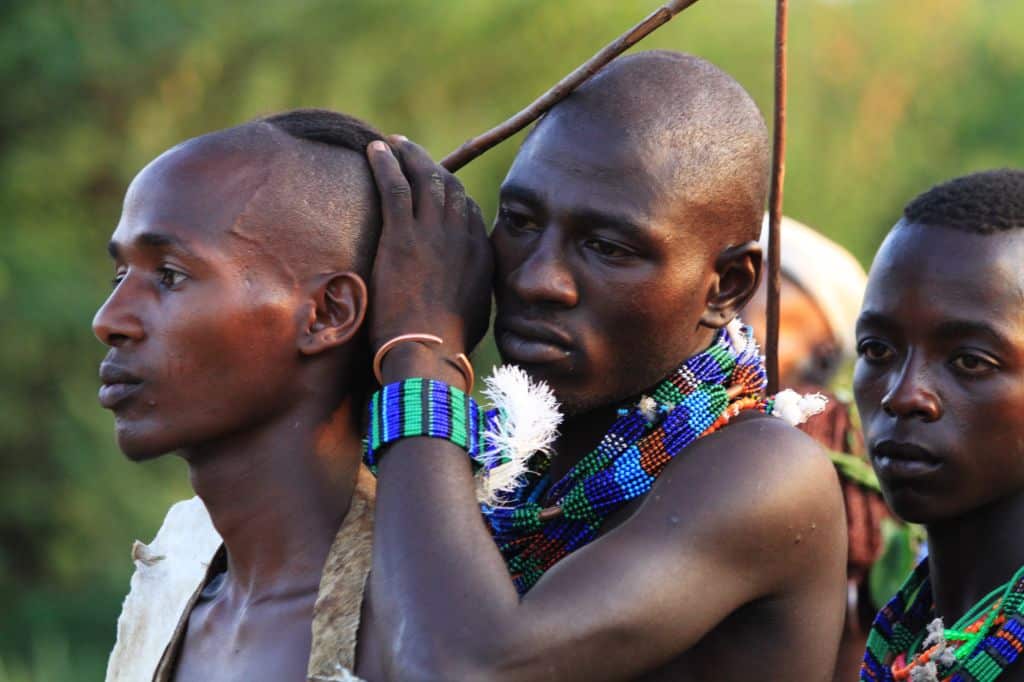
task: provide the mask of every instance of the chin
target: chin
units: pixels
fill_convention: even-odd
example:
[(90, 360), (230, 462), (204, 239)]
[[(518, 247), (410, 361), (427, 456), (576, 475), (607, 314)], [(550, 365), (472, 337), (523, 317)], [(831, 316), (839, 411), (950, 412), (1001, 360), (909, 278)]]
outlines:
[(962, 514), (961, 506), (958, 501), (949, 496), (924, 495), (911, 490), (904, 489), (896, 491), (884, 491), (884, 498), (887, 505), (894, 514), (902, 521), (922, 525), (927, 525), (953, 519)]
[(558, 386), (552, 385), (552, 389), (564, 415), (570, 417), (613, 406), (619, 406), (625, 403), (634, 401), (640, 393), (640, 391), (599, 394), (593, 392), (566, 390), (560, 390)]
[(116, 439), (118, 447), (129, 461), (140, 462), (154, 459), (178, 449), (173, 445), (168, 445), (161, 439), (149, 434), (142, 433), (128, 425), (123, 425), (119, 423), (116, 429)]

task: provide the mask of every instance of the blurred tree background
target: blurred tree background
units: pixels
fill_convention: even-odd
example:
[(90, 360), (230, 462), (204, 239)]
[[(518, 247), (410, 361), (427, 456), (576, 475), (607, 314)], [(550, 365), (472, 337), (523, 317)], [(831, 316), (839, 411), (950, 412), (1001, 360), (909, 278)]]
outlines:
[[(90, 332), (90, 319), (108, 291), (112, 269), (104, 250), (128, 182), (145, 163), (175, 142), (267, 113), (302, 106), (332, 107), (365, 118), (385, 131), (405, 133), (439, 156), (513, 112), (653, 8), (658, 0), (320, 0), (199, 2), (194, 0), (6, 0), (0, 8), (0, 84), (5, 95), (0, 120), (0, 354), (0, 680), (100, 680), (132, 566), (127, 553), (133, 538), (151, 539), (169, 503), (190, 494), (185, 467), (174, 457), (144, 464), (127, 463), (113, 444), (110, 416), (96, 404), (96, 367), (104, 352)], [(895, 3), (888, 0), (804, 0), (792, 3), (789, 135), (786, 212), (847, 244), (865, 264), (908, 198), (939, 180), (990, 166), (1022, 165), (1024, 93), (1024, 4), (1010, 0), (951, 0)], [(679, 17), (643, 45), (692, 51), (717, 63), (745, 85), (771, 119), (773, 3), (768, 0), (705, 0)], [(515, 150), (514, 141), (486, 155), (459, 174), (489, 215), (493, 215), (497, 188)]]

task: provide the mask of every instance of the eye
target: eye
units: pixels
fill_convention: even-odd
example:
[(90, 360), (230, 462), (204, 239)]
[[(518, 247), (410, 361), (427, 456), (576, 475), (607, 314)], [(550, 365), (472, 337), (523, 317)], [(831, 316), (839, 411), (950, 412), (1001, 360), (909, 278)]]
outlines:
[(187, 275), (175, 269), (164, 266), (157, 269), (160, 285), (165, 288), (170, 289), (174, 288), (187, 278)]
[(538, 229), (537, 224), (527, 215), (504, 206), (499, 208), (499, 222), (508, 229), (520, 232), (533, 231)]
[(117, 287), (125, 277), (127, 273), (123, 270), (118, 270), (115, 275), (111, 281), (112, 288), (116, 289)]
[(996, 370), (999, 368), (998, 364), (992, 360), (977, 353), (973, 352), (961, 352), (952, 358), (950, 363), (956, 371), (969, 376), (980, 376)]
[(858, 354), (866, 361), (872, 363), (880, 363), (888, 361), (894, 354), (893, 349), (887, 344), (877, 339), (869, 338), (859, 342), (857, 349)]
[(592, 238), (584, 241), (584, 247), (593, 251), (606, 258), (621, 258), (633, 255), (633, 252), (618, 244), (602, 239)]

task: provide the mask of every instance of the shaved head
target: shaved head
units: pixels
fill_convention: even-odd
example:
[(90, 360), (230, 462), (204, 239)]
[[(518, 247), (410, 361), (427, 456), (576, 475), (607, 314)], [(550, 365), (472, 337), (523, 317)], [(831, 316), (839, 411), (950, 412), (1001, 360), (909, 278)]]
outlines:
[(669, 51), (647, 51), (617, 59), (546, 115), (531, 135), (549, 128), (600, 130), (604, 142), (627, 152), (621, 155), (642, 159), (651, 181), (659, 185), (659, 189), (705, 213), (723, 232), (729, 242), (757, 240), (769, 183), (770, 144), (763, 117), (749, 94), (730, 76), (704, 59)]
[[(495, 339), (504, 360), (521, 365), (533, 376), (547, 381), (568, 413), (578, 413), (626, 399), (652, 387), (684, 359), (709, 347), (716, 329), (728, 323), (754, 292), (762, 263), (757, 242), (768, 184), (769, 148), (765, 124), (754, 102), (738, 83), (713, 65), (694, 57), (670, 52), (643, 52), (615, 61), (546, 114), (526, 138), (503, 184), (493, 236), (497, 263)], [(533, 330), (540, 319), (553, 328), (539, 340)], [(555, 338), (561, 345), (543, 345)]]
[(365, 124), (333, 112), (294, 111), (195, 138), (174, 147), (147, 165), (130, 184), (120, 219), (107, 246), (115, 267), (114, 289), (93, 320), (94, 333), (110, 348), (106, 363), (113, 382), (127, 374), (138, 378), (146, 397), (122, 402), (116, 393), (106, 403), (117, 415), (118, 442), (125, 453), (140, 460), (178, 449), (198, 455), (205, 445), (264, 426), (308, 408), (314, 419), (327, 419), (348, 397), (358, 402), (372, 379), (363, 324), (367, 305), (366, 281), (380, 228), (378, 201), (363, 149), (377, 134)]
[[(171, 219), (188, 224), (201, 222), (207, 231), (218, 231), (254, 261), (272, 262), (299, 281), (327, 273), (352, 270), (365, 278), (369, 273), (380, 227), (378, 201), (364, 152), (366, 144), (382, 137), (371, 127), (343, 114), (317, 110), (295, 110), (191, 139), (165, 152), (140, 173), (130, 188), (125, 203), (126, 215), (135, 207), (177, 207)], [(152, 202), (154, 191), (180, 192), (187, 185), (188, 204), (179, 201)]]

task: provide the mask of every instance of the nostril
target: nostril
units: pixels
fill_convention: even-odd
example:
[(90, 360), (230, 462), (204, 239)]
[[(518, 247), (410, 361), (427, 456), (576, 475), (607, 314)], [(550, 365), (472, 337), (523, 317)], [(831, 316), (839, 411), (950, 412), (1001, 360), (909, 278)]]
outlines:
[(107, 344), (113, 347), (118, 347), (125, 343), (129, 340), (129, 337), (126, 335), (118, 333), (111, 333), (106, 335), (106, 340)]

